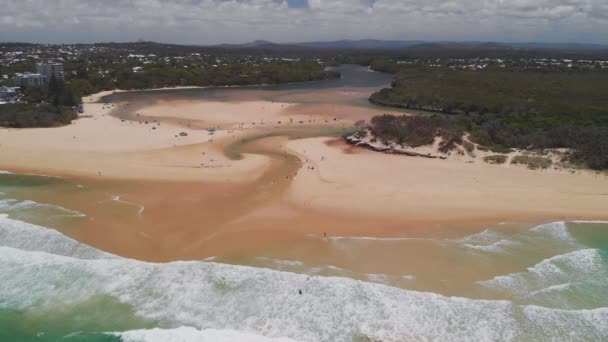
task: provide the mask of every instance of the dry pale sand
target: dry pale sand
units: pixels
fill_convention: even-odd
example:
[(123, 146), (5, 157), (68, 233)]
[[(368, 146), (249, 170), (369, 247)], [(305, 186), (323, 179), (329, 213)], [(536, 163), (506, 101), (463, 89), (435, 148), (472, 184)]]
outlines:
[[(225, 128), (235, 129), (245, 127), (245, 128), (263, 124), (273, 125), (278, 123), (278, 121), (288, 119), (282, 116), (291, 105), (289, 104), (264, 101), (252, 101), (232, 102), (210, 101), (174, 100), (166, 101), (160, 100), (152, 105), (141, 108), (137, 110), (139, 114), (146, 117), (180, 119), (185, 121), (192, 120), (201, 121), (211, 127), (219, 126)], [(301, 115), (292, 115), (293, 120), (300, 120), (309, 117)]]
[(288, 147), (301, 156), (306, 162), (290, 188), (288, 199), (312, 208), (321, 208), (416, 220), (431, 218), (448, 221), (493, 218), (500, 220), (511, 220), (515, 217), (523, 219), (604, 219), (608, 217), (608, 177), (588, 172), (573, 174), (563, 171), (552, 170), (534, 171), (522, 167), (489, 165), (481, 162), (467, 163), (456, 160), (442, 160), (389, 155), (355, 148), (356, 153), (344, 153), (343, 150), (352, 148), (340, 142), (330, 147), (332, 139), (322, 138), (289, 141)]
[[(242, 181), (252, 180), (262, 174), (269, 163), (268, 158), (258, 155), (246, 155), (242, 160), (236, 161), (230, 160), (223, 155), (221, 140), (231, 141), (234, 135), (226, 131), (218, 131), (212, 137), (206, 130), (197, 130), (165, 123), (123, 121), (110, 115), (114, 107), (96, 103), (85, 103), (85, 116), (74, 121), (71, 125), (55, 128), (19, 129), (0, 129), (0, 168), (17, 172), (26, 170), (31, 173), (66, 176), (98, 177), (100, 172), (103, 177), (118, 179), (193, 180), (219, 180)], [(184, 131), (188, 136), (179, 136)]]

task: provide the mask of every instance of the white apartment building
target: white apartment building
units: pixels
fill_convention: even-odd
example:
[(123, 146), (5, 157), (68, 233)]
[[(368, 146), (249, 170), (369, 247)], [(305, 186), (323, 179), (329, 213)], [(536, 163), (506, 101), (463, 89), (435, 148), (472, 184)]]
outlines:
[(64, 71), (62, 63), (37, 63), (36, 68), (36, 73), (46, 76), (49, 82), (54, 76), (58, 80), (64, 80)]
[(17, 74), (14, 80), (14, 85), (17, 87), (40, 86), (48, 83), (48, 79), (45, 75), (29, 73), (23, 74)]

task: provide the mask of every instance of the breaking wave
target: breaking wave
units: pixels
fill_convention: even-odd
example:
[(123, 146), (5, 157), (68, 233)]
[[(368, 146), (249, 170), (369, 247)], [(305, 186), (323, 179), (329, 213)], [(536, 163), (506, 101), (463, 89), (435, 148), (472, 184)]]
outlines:
[(285, 338), (269, 338), (255, 334), (228, 330), (217, 330), (213, 329), (199, 330), (189, 327), (180, 327), (175, 329), (160, 329), (136, 330), (119, 333), (112, 333), (112, 335), (119, 336), (123, 342), (232, 342), (236, 341), (257, 342), (295, 342), (294, 340)]
[[(153, 330), (121, 333), (125, 341), (169, 341), (180, 334), (204, 334), (212, 329), (234, 331), (226, 334), (252, 334), (269, 338), (288, 338), (299, 341), (350, 341), (368, 338), (373, 340), (392, 341), (435, 339), (463, 341), (474, 340), (605, 340), (608, 336), (608, 309), (578, 310), (561, 310), (531, 306), (518, 305), (508, 301), (482, 300), (448, 297), (437, 294), (411, 291), (346, 278), (313, 276), (248, 267), (195, 261), (160, 264), (142, 262), (113, 256), (82, 244), (45, 228), (2, 217), (0, 221), (1, 232), (0, 263), (0, 306), (23, 310), (48, 309), (68, 303), (81, 303), (97, 296), (109, 296), (132, 307), (136, 315), (166, 328), (176, 328), (168, 331)], [(203, 332), (198, 332), (181, 326), (190, 326)]]
[(103, 252), (65, 236), (57, 231), (43, 227), (11, 219), (9, 219), (7, 214), (0, 214), (0, 245), (16, 248), (25, 251), (32, 251), (45, 252), (56, 255), (67, 256), (83, 259), (117, 258), (116, 256)]
[(560, 221), (539, 225), (527, 231), (518, 233), (512, 236), (509, 236), (499, 232), (491, 230), (486, 230), (480, 233), (472, 235), (456, 241), (460, 246), (473, 250), (491, 253), (520, 253), (535, 252), (529, 248), (534, 249), (539, 242), (545, 242), (550, 241), (554, 247), (564, 252), (573, 250), (582, 246), (571, 236), (565, 221)]
[(6, 198), (0, 200), (0, 213), (14, 213), (34, 209), (43, 209), (52, 211), (48, 214), (55, 216), (80, 217), (85, 217), (86, 215), (80, 212), (68, 209), (60, 206), (43, 203), (40, 203), (29, 200), (25, 200), (21, 201), (16, 199)]
[[(601, 251), (597, 249), (583, 249), (545, 259), (524, 272), (498, 276), (490, 280), (478, 282), (481, 286), (513, 295), (516, 300), (544, 306), (576, 309), (585, 308), (592, 308), (608, 306), (608, 300), (605, 295), (608, 290), (608, 267)], [(574, 295), (582, 292), (584, 296)]]

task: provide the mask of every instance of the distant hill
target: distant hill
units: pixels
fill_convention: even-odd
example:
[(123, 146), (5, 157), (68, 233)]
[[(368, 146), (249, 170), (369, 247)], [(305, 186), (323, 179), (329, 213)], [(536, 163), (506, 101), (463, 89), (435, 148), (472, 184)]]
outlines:
[(303, 46), (311, 48), (343, 49), (400, 49), (409, 47), (417, 44), (424, 43), (421, 41), (393, 40), (384, 40), (367, 39), (363, 40), (343, 40), (323, 42), (315, 42), (293, 43), (293, 45)]
[(276, 43), (264, 40), (258, 40), (242, 44), (224, 44), (218, 46), (229, 48), (254, 48), (275, 49), (284, 48), (295, 49), (299, 47), (304, 48), (321, 50), (325, 49), (364, 50), (395, 50), (428, 48), (471, 48), (494, 49), (507, 49), (511, 48), (524, 49), (550, 49), (573, 50), (608, 50), (608, 45), (579, 43), (549, 43), (529, 42), (513, 43), (491, 42), (478, 41), (462, 42), (434, 41), (410, 40), (389, 40), (363, 39), (361, 40), (347, 40), (325, 41), (281, 43)]
[(512, 43), (508, 45), (518, 48), (543, 49), (558, 49), (581, 50), (601, 50), (608, 49), (608, 45), (595, 44), (579, 43), (547, 43), (530, 42), (526, 43)]

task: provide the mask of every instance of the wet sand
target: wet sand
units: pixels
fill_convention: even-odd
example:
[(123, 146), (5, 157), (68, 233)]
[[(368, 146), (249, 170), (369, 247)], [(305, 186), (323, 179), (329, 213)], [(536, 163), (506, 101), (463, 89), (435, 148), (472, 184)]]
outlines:
[[(118, 102), (111, 106), (95, 103), (85, 104), (87, 117), (60, 129), (0, 130), (0, 170), (68, 177), (71, 183), (86, 183), (89, 195), (31, 192), (28, 198), (80, 211), (88, 215), (85, 221), (59, 227), (72, 237), (106, 251), (128, 257), (153, 261), (200, 259), (216, 256), (231, 258), (273, 254), (288, 257), (293, 249), (300, 259), (325, 249), (324, 232), (330, 236), (399, 237), (458, 236), (501, 221), (542, 222), (560, 219), (606, 219), (608, 203), (608, 178), (590, 173), (572, 174), (552, 170), (538, 171), (489, 165), (384, 155), (348, 146), (326, 135), (335, 135), (358, 120), (382, 113), (386, 109), (353, 105), (363, 94), (346, 90), (323, 91), (322, 99), (340, 94), (338, 104), (277, 102), (260, 98), (260, 92), (230, 93), (239, 100), (230, 101), (177, 99), (170, 97), (140, 103)], [(312, 92), (298, 95), (300, 101), (315, 98)], [(221, 126), (212, 136), (202, 128)]]

